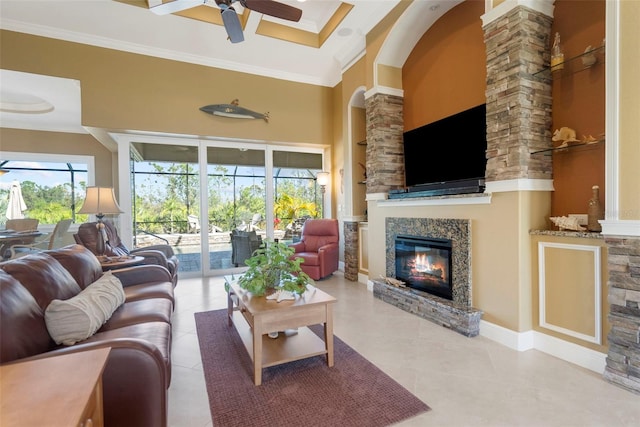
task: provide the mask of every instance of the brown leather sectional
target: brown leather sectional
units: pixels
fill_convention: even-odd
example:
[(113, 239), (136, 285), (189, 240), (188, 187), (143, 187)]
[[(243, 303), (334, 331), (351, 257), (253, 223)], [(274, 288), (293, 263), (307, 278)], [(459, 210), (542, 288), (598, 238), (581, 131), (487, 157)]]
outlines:
[[(103, 401), (106, 426), (167, 426), (167, 393), (171, 377), (171, 320), (174, 304), (174, 290), (171, 274), (163, 267), (156, 265), (145, 265), (112, 271), (121, 281), (125, 292), (125, 301), (96, 333), (87, 339), (70, 346), (57, 345), (49, 335), (44, 318), (45, 309), (53, 299), (70, 299), (103, 275), (98, 259), (87, 249), (79, 244), (59, 249), (41, 252), (0, 263), (0, 363), (14, 363), (106, 347), (112, 348), (103, 375)], [(60, 384), (60, 392), (64, 393), (64, 384)]]

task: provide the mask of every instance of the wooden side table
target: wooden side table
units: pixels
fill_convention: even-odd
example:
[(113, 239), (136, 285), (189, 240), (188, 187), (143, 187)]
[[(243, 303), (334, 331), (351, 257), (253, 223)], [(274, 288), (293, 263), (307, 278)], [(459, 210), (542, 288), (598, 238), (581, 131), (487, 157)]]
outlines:
[(129, 267), (142, 264), (145, 258), (140, 256), (118, 257), (109, 257), (101, 256), (103, 257), (98, 257), (103, 271), (120, 269), (121, 268)]
[(101, 427), (104, 423), (102, 400), (102, 374), (111, 348), (94, 350), (0, 366), (0, 394), (2, 398), (0, 405), (0, 425), (4, 427), (53, 426), (66, 426)]

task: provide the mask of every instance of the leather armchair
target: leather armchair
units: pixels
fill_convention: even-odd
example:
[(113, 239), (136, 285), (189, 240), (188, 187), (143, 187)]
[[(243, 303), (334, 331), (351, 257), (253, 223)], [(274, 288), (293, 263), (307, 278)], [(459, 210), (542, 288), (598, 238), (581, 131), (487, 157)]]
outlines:
[(290, 245), (295, 251), (293, 258), (301, 257), (304, 261), (301, 265), (303, 271), (315, 280), (319, 280), (331, 274), (338, 269), (339, 253), (339, 228), (337, 219), (309, 219), (304, 224), (299, 242)]
[[(104, 222), (107, 238), (104, 255), (109, 256), (124, 256), (129, 255), (140, 256), (144, 258), (144, 264), (152, 264), (159, 265), (165, 268), (170, 272), (174, 287), (177, 283), (179, 261), (170, 245), (163, 244), (150, 246), (129, 250), (122, 242), (119, 236), (116, 228), (112, 221), (105, 220)], [(76, 243), (83, 245), (97, 255), (96, 244), (98, 237), (98, 230), (96, 226), (96, 222), (84, 223), (79, 226), (78, 231), (74, 236)]]

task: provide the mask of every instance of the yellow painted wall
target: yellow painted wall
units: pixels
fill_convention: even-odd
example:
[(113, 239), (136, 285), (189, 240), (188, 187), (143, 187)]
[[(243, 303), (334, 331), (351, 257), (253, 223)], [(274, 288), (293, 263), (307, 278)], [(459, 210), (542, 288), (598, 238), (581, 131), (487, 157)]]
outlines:
[(425, 218), (451, 218), (471, 220), (472, 257), (472, 305), (484, 311), (483, 320), (517, 331), (531, 330), (531, 257), (529, 229), (538, 229), (544, 226), (544, 212), (549, 209), (549, 199), (545, 192), (507, 192), (492, 194), (491, 204), (473, 205), (429, 206), (416, 206), (404, 207), (382, 202), (369, 202), (369, 277), (373, 278), (386, 275), (385, 218), (390, 217)]
[(402, 89), (402, 69), (390, 66), (379, 64), (381, 65), (377, 65), (378, 81), (378, 85), (391, 88), (398, 89)]
[(104, 186), (111, 186), (113, 181), (112, 168), (112, 153), (90, 135), (86, 134), (51, 132), (38, 131), (4, 128), (0, 128), (0, 150), (10, 152), (42, 153), (55, 154), (84, 155), (95, 157), (95, 185)]
[(619, 197), (619, 219), (626, 220), (640, 220), (640, 166), (640, 104), (640, 80), (637, 75), (640, 68), (640, 38), (637, 33), (640, 25), (640, 2), (633, 0), (621, 0), (620, 5), (620, 22), (621, 34), (619, 48), (620, 78), (619, 121), (620, 125), (619, 144), (619, 171), (618, 175), (620, 192)]
[[(333, 127), (334, 117), (333, 90), (329, 88), (252, 75), (63, 41), (2, 30), (0, 34), (0, 61), (5, 69), (76, 79), (80, 81), (82, 94), (82, 125), (115, 130), (140, 130), (192, 135), (255, 139), (268, 141), (330, 144), (334, 138)], [(259, 120), (239, 120), (213, 116), (199, 111), (199, 107), (210, 104), (228, 103), (238, 98), (241, 106), (261, 113), (270, 112), (270, 123)]]
[[(414, 0), (400, 1), (397, 6), (377, 25), (366, 35), (366, 53), (365, 57), (366, 65), (366, 78), (364, 81), (368, 89), (382, 84), (374, 79), (374, 75), (375, 59), (383, 44), (393, 25), (402, 14), (410, 5)], [(391, 81), (387, 83), (393, 84)]]
[[(611, 327), (608, 319), (609, 309), (607, 298), (607, 247), (603, 239), (589, 239), (572, 237), (533, 235), (531, 239), (533, 285), (532, 289), (533, 313), (533, 330), (602, 352), (607, 352), (607, 334)], [(602, 344), (597, 344), (554, 330), (541, 326), (539, 313), (540, 303), (539, 294), (540, 284), (538, 247), (540, 242), (585, 246), (601, 247), (600, 270), (600, 305), (597, 309), (601, 316), (600, 329)], [(594, 335), (595, 308), (594, 303), (594, 255), (590, 252), (573, 248), (545, 248), (545, 276), (548, 281), (545, 310), (547, 323), (588, 335)]]
[(352, 163), (351, 167), (353, 172), (353, 180), (355, 183), (352, 190), (353, 195), (352, 200), (353, 205), (352, 210), (354, 216), (361, 216), (365, 215), (366, 207), (366, 186), (363, 182), (365, 177), (363, 165), (366, 165), (366, 145), (360, 145), (358, 142), (366, 141), (366, 112), (365, 108), (351, 107), (352, 127), (352, 139), (353, 143), (352, 150)]

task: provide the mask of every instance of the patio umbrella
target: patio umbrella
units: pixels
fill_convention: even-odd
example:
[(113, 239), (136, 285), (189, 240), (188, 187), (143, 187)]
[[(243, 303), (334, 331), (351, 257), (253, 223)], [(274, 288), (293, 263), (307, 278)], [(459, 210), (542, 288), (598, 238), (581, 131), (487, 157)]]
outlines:
[(11, 185), (9, 196), (9, 200), (6, 215), (7, 219), (20, 219), (24, 218), (23, 211), (27, 210), (27, 207), (25, 203), (22, 195), (20, 183), (16, 180), (14, 180)]

